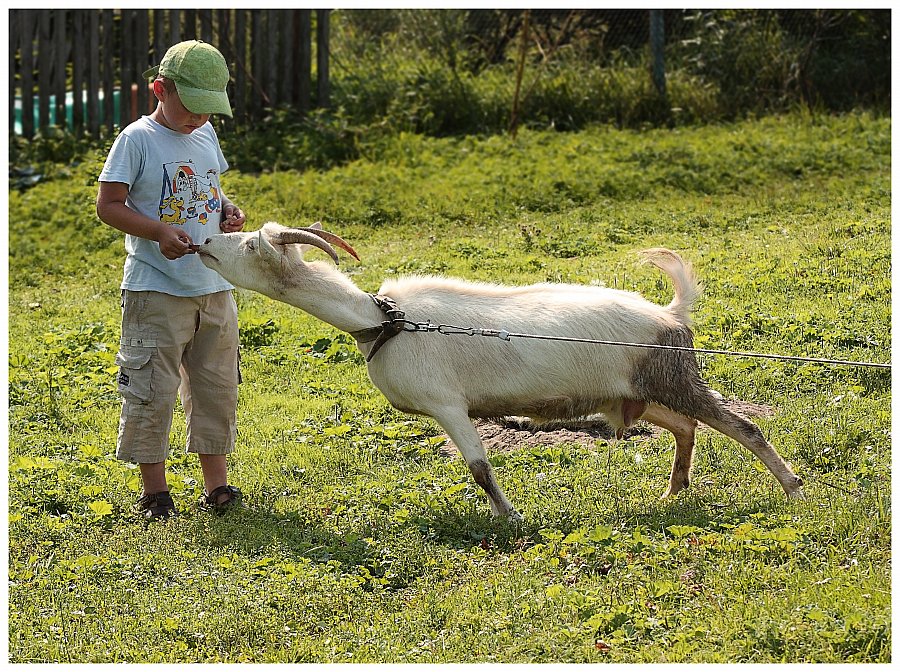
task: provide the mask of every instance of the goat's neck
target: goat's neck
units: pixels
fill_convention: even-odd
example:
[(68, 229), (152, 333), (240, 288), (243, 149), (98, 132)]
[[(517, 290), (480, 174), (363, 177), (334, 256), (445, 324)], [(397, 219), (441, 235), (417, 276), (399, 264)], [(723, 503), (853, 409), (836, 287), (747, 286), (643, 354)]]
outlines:
[(385, 318), (384, 314), (369, 294), (361, 290), (348, 278), (342, 274), (336, 273), (320, 277), (316, 282), (310, 284), (304, 283), (277, 289), (275, 298), (295, 306), (345, 332), (352, 332), (379, 325)]

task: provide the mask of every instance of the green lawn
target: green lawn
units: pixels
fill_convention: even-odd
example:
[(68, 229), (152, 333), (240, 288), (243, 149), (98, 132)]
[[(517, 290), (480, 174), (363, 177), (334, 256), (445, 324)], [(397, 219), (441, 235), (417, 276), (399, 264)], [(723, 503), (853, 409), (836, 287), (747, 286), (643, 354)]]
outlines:
[[(232, 481), (244, 490), (249, 508), (219, 518), (196, 509), (203, 483), (196, 460), (183, 455), (184, 425), (176, 418), (168, 480), (182, 517), (146, 527), (129, 511), (141, 487), (135, 466), (114, 459), (119, 403), (114, 384), (123, 244), (120, 234), (96, 220), (93, 204), (102, 152), (27, 191), (9, 193), (9, 649), (11, 662), (889, 662), (891, 658), (890, 372), (881, 370), (711, 356), (700, 358), (704, 375), (723, 395), (773, 407), (757, 423), (806, 483), (807, 501), (790, 503), (769, 473), (739, 445), (709, 430), (699, 433), (692, 488), (663, 503), (672, 453), (672, 437), (515, 448), (490, 455), (506, 495), (527, 518), (521, 527), (491, 520), (487, 502), (460, 457), (445, 457), (441, 429), (431, 420), (395, 412), (370, 382), (351, 338), (293, 309), (245, 291), (238, 291), (243, 349), (238, 449), (231, 462)], [(890, 120), (861, 114), (836, 117), (787, 116), (718, 126), (637, 132), (602, 128), (570, 134), (521, 132), (518, 138), (441, 139), (401, 136), (365, 149), (366, 159), (324, 172), (226, 173), (224, 189), (249, 215), (248, 225), (322, 223), (354, 244), (363, 261), (342, 263), (360, 286), (374, 292), (385, 275), (424, 272), (503, 282), (602, 282), (668, 303), (672, 290), (659, 272), (638, 265), (637, 250), (668, 246), (695, 264), (707, 289), (694, 314), (698, 346), (883, 362), (890, 360)]]

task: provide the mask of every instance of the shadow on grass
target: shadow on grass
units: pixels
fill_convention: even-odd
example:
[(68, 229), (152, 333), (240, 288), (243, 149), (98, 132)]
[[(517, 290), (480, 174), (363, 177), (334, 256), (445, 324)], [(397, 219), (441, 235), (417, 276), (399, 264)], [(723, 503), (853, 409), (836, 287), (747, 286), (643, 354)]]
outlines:
[(261, 559), (274, 554), (295, 561), (302, 558), (316, 564), (335, 563), (335, 572), (363, 577), (388, 589), (403, 589), (435, 571), (427, 558), (452, 556), (453, 552), (478, 553), (478, 548), (491, 553), (514, 554), (545, 540), (540, 532), (548, 530), (566, 535), (578, 529), (592, 529), (600, 524), (628, 535), (637, 527), (660, 534), (670, 525), (689, 525), (709, 530), (719, 522), (746, 518), (756, 513), (770, 514), (781, 510), (776, 497), (758, 498), (754, 501), (721, 503), (723, 493), (716, 493), (715, 501), (704, 493), (687, 491), (672, 501), (653, 501), (644, 509), (598, 516), (591, 512), (575, 515), (568, 513), (530, 516), (522, 523), (493, 519), (488, 511), (480, 511), (482, 502), (471, 502), (471, 510), (461, 511), (450, 504), (429, 511), (429, 515), (411, 515), (404, 521), (393, 520), (389, 512), (381, 512), (377, 519), (350, 524), (342, 533), (329, 528), (326, 520), (295, 511), (277, 512), (265, 509), (266, 500), (220, 516), (203, 513), (186, 513), (176, 525), (196, 539), (195, 543), (225, 554), (231, 553)]

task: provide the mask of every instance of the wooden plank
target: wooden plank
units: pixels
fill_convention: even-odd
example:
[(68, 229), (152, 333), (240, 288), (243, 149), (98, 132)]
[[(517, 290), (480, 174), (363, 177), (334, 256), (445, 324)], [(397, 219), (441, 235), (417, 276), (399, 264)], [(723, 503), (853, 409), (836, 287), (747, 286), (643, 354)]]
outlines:
[(170, 24), (170, 36), (168, 46), (167, 48), (172, 46), (182, 41), (182, 23), (184, 18), (182, 10), (170, 10), (169, 16)]
[(100, 80), (100, 37), (99, 33), (100, 13), (96, 10), (88, 10), (88, 53), (91, 57), (87, 59), (88, 66), (87, 79), (87, 129), (91, 137), (99, 138), (100, 132), (100, 109), (99, 102)]
[[(199, 27), (201, 37), (218, 47), (226, 56), (232, 76), (228, 91), (237, 122), (260, 117), (265, 109), (289, 102), (305, 113), (313, 104), (330, 105), (329, 10), (315, 10), (316, 55), (312, 55), (313, 10), (132, 10), (11, 10), (10, 77), (9, 107), (11, 123), (15, 123), (16, 92), (33, 91), (38, 99), (32, 102), (26, 94), (22, 102), (23, 134), (35, 133), (28, 107), (38, 105), (37, 129), (47, 129), (51, 115), (58, 125), (66, 122), (65, 94), (69, 82), (78, 103), (78, 93), (83, 91), (87, 104), (76, 104), (71, 114), (74, 127), (99, 137), (104, 126), (109, 133), (151, 110), (155, 101), (139, 74), (150, 65), (157, 64), (171, 44), (196, 37)], [(117, 88), (121, 97), (118, 115), (113, 119), (113, 94)], [(33, 31), (30, 50), (26, 46), (29, 30)], [(313, 67), (316, 72), (315, 91), (311, 80)], [(50, 110), (50, 95), (54, 96), (54, 109)]]
[[(39, 48), (37, 55), (39, 122), (39, 130), (43, 132), (49, 128), (49, 109), (50, 105), (49, 98), (51, 82), (52, 60), (52, 49), (43, 50)], [(39, 30), (38, 45), (51, 45), (51, 10), (40, 10), (39, 15)]]
[(188, 9), (184, 10), (181, 28), (182, 35), (181, 40), (184, 41), (193, 40), (197, 39), (198, 34), (196, 18), (197, 10)]
[(114, 15), (112, 9), (103, 9), (102, 14), (102, 41), (100, 61), (101, 65), (101, 78), (103, 93), (103, 126), (106, 130), (107, 135), (112, 135), (116, 121), (114, 117), (115, 58), (114, 37)]
[(119, 21), (120, 29), (120, 37), (119, 52), (120, 56), (119, 79), (119, 117), (117, 122), (121, 131), (131, 122), (131, 83), (129, 75), (132, 69), (133, 43), (133, 11), (122, 9), (120, 13)]
[(62, 9), (55, 9), (52, 23), (54, 55), (52, 92), (54, 96), (56, 126), (64, 130), (67, 126), (66, 111), (67, 79), (67, 66), (69, 46), (69, 41), (67, 35), (67, 11)]
[(312, 10), (298, 10), (300, 25), (299, 43), (297, 47), (299, 51), (298, 74), (299, 74), (298, 93), (299, 99), (298, 108), (302, 115), (308, 112), (311, 106), (311, 57), (312, 53), (311, 44), (312, 35), (311, 30)]
[(231, 21), (230, 17), (234, 10), (219, 9), (216, 13), (215, 30), (214, 40), (213, 44), (215, 44), (223, 54), (230, 49), (232, 42), (230, 34)]
[(330, 34), (330, 10), (326, 9), (316, 10), (316, 34), (317, 68), (316, 74), (317, 82), (317, 106), (326, 109), (330, 107), (330, 79), (329, 66), (330, 46), (329, 42)]
[(150, 65), (159, 65), (169, 45), (165, 28), (167, 11), (162, 9), (153, 9), (153, 48), (150, 61)]
[(236, 121), (244, 121), (247, 109), (246, 100), (247, 93), (246, 52), (247, 11), (242, 9), (236, 9), (234, 19), (234, 57), (235, 71), (233, 74), (234, 86), (233, 110)]
[[(233, 86), (235, 70), (234, 64), (233, 45), (230, 35), (231, 22), (230, 17), (233, 10), (219, 9), (212, 10), (213, 18), (213, 29), (212, 44), (216, 46), (223, 55), (229, 68), (230, 75), (227, 90), (232, 110), (232, 116), (234, 113), (234, 86)], [(234, 130), (233, 119), (220, 115), (217, 123), (219, 127), (230, 130)]]
[(22, 101), (22, 127), (23, 137), (31, 139), (35, 134), (34, 113), (34, 69), (35, 65), (33, 48), (36, 13), (32, 10), (20, 10), (20, 54), (21, 62), (20, 66)]
[(284, 103), (294, 103), (297, 89), (295, 85), (296, 79), (296, 67), (295, 58), (296, 52), (293, 47), (298, 26), (296, 13), (292, 10), (279, 10), (281, 16), (279, 20), (281, 37), (280, 43), (281, 73), (279, 78), (281, 85), (280, 100)]
[(277, 10), (266, 10), (266, 31), (264, 41), (260, 46), (266, 45), (264, 50), (265, 56), (265, 89), (269, 99), (270, 107), (275, 107), (280, 102), (277, 83), (278, 61), (277, 57), (278, 43), (278, 15)]
[(70, 12), (71, 32), (72, 83), (73, 99), (73, 129), (79, 136), (84, 128), (84, 112), (83, 97), (84, 93), (86, 36), (84, 27), (86, 10), (74, 10)]
[(9, 56), (8, 67), (9, 87), (9, 101), (8, 105), (9, 132), (10, 136), (14, 133), (16, 114), (15, 116), (16, 104), (16, 58), (20, 42), (20, 32), (19, 19), (20, 11), (12, 9), (9, 12), (9, 32), (10, 38), (8, 42)]
[(198, 11), (200, 22), (200, 39), (206, 43), (215, 45), (213, 39), (212, 10), (200, 10)]
[(135, 61), (134, 80), (137, 85), (137, 114), (136, 119), (150, 112), (148, 85), (142, 76), (143, 71), (153, 65), (150, 59), (149, 9), (136, 9), (136, 20)]
[(251, 70), (253, 79), (253, 87), (248, 104), (252, 118), (260, 118), (263, 109), (268, 103), (263, 76), (265, 70), (264, 57), (264, 50), (260, 48), (254, 48), (254, 45), (263, 45), (264, 37), (264, 10), (251, 10), (252, 30), (250, 49), (252, 56)]

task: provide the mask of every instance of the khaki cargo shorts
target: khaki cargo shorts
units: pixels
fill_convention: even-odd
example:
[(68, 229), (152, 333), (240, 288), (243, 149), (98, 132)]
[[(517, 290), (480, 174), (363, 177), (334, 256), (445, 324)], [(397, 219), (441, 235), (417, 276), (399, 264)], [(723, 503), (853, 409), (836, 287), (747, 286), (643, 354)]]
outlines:
[(178, 297), (156, 292), (122, 290), (122, 334), (116, 362), (119, 367), (118, 389), (123, 398), (116, 453), (120, 460), (137, 463), (163, 462), (169, 454), (169, 438), (176, 399), (180, 396), (187, 423), (187, 451), (204, 454), (227, 454), (234, 450), (236, 435), (236, 411), (239, 381), (237, 308), (232, 292), (227, 291), (195, 297)]

